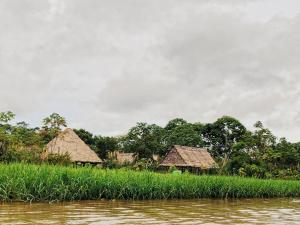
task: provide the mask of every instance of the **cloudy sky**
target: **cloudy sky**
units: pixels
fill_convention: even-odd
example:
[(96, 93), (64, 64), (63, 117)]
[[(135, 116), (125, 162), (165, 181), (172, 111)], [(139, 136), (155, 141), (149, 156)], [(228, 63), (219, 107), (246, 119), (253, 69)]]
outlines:
[(66, 117), (71, 127), (82, 127), (97, 134), (112, 135), (124, 133), (138, 121), (165, 125), (168, 120), (177, 117), (182, 117), (190, 121), (211, 122), (223, 115), (230, 115), (240, 119), (249, 129), (259, 119), (278, 136), (286, 136), (291, 141), (300, 140), (300, 0), (226, 0), (104, 0), (0, 0), (0, 111), (11, 110), (17, 114), (17, 120), (26, 120), (33, 126), (39, 125), (43, 118), (53, 112), (57, 112)]

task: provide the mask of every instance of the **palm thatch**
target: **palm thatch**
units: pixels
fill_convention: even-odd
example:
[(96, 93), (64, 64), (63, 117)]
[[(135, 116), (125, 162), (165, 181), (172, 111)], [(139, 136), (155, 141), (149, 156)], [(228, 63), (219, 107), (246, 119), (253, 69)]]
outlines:
[(69, 154), (72, 162), (93, 163), (97, 164), (102, 163), (102, 161), (93, 150), (91, 150), (89, 146), (82, 141), (79, 137), (72, 129), (68, 128), (62, 132), (55, 138), (46, 145), (46, 153), (65, 154)]
[(209, 169), (218, 167), (216, 163), (208, 152), (207, 149), (201, 148), (183, 146), (175, 145), (169, 152), (165, 158), (160, 165), (168, 167), (172, 166), (181, 167), (189, 167), (203, 169)]

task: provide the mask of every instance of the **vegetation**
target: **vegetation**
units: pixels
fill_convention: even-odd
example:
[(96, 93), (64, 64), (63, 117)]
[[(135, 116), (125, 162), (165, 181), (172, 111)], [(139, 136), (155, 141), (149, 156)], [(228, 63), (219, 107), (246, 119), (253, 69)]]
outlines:
[(283, 197), (300, 197), (300, 181), (266, 180), (252, 178), (213, 176), (200, 176), (176, 173), (172, 174), (161, 174), (147, 171), (137, 172), (130, 170), (107, 170), (88, 167), (77, 168), (45, 165), (11, 164), (8, 165), (0, 164), (0, 200), (5, 201), (52, 201), (75, 200), (114, 199), (178, 199), (201, 198), (260, 198)]
[[(102, 159), (107, 161), (103, 164), (109, 168), (121, 167), (114, 162), (108, 159), (108, 152), (114, 150), (118, 150), (135, 153), (138, 159), (134, 165), (130, 165), (132, 169), (140, 170), (144, 169), (151, 170), (155, 170), (158, 164), (153, 159), (153, 154), (157, 154), (164, 158), (170, 147), (176, 144), (195, 147), (206, 147), (218, 163), (220, 168), (217, 173), (221, 175), (237, 175), (245, 177), (291, 179), (300, 179), (300, 143), (292, 143), (283, 138), (279, 139), (275, 137), (269, 129), (265, 128), (261, 122), (254, 123), (254, 131), (248, 131), (241, 122), (234, 118), (228, 116), (224, 116), (211, 123), (191, 123), (179, 117), (168, 122), (164, 128), (155, 124), (139, 123), (130, 129), (126, 135), (119, 137), (110, 137), (95, 135), (83, 129), (74, 130)], [(12, 123), (15, 116), (13, 112), (2, 112), (0, 115), (0, 161), (5, 162), (15, 162), (65, 164), (71, 163), (67, 156), (50, 155), (46, 158), (43, 157), (43, 152), (44, 146), (60, 132), (67, 124), (66, 119), (58, 114), (54, 113), (42, 120), (41, 127), (32, 128), (25, 122)]]
[(2, 112), (0, 115), (0, 161), (5, 162), (22, 162), (33, 163), (37, 164), (41, 163), (60, 164), (65, 165), (70, 163), (70, 159), (68, 155), (48, 154), (47, 157), (43, 157), (43, 152), (44, 146), (50, 140), (57, 135), (61, 128), (66, 126), (66, 122), (64, 118), (59, 115), (55, 113), (44, 119), (43, 126), (42, 128), (30, 128), (28, 124), (24, 122), (19, 122), (14, 125), (8, 122), (14, 119), (15, 115), (11, 112)]

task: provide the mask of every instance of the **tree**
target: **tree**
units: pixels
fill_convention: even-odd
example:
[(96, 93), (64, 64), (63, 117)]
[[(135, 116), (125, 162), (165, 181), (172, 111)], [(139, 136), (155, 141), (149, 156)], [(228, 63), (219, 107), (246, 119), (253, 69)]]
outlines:
[(195, 147), (202, 147), (204, 146), (204, 142), (201, 136), (201, 130), (203, 125), (199, 123), (194, 124), (188, 123), (185, 121), (181, 119), (174, 119), (176, 120), (171, 120), (166, 127), (165, 136), (165, 140), (167, 148), (168, 149), (174, 145), (179, 145)]
[(96, 148), (96, 143), (95, 138), (93, 134), (89, 132), (84, 129), (74, 129), (74, 131), (80, 138), (82, 140), (93, 149)]
[(152, 124), (150, 125), (146, 123), (137, 123), (137, 125), (129, 130), (129, 131), (127, 135), (124, 139), (122, 143), (124, 149), (128, 152), (132, 152), (136, 154), (140, 158), (152, 158), (153, 153), (154, 154), (161, 154), (165, 151), (165, 147), (163, 144), (164, 129), (158, 126), (159, 125)]
[(211, 148), (210, 150), (213, 156), (218, 157), (224, 158), (228, 157), (232, 154), (233, 148), (232, 148), (234, 144), (242, 140), (246, 133), (246, 129), (241, 123), (241, 122), (234, 118), (227, 116), (223, 116), (213, 123), (204, 125), (202, 131), (202, 135), (205, 142)]
[(2, 156), (6, 153), (8, 149), (9, 141), (10, 136), (9, 136), (11, 128), (11, 125), (7, 123), (13, 119), (14, 119), (15, 115), (15, 114), (10, 111), (6, 111), (8, 112), (0, 112), (0, 156), (2, 159)]
[(276, 143), (276, 138), (269, 129), (265, 128), (260, 120), (254, 124), (255, 130), (253, 135), (254, 141), (254, 148), (260, 155), (266, 153), (269, 149), (274, 147)]
[(92, 150), (94, 150), (101, 159), (106, 159), (108, 151), (118, 150), (118, 138), (114, 137), (95, 136), (91, 133), (83, 129), (78, 129), (80, 130), (74, 130), (81, 139), (88, 145), (89, 145)]
[(187, 121), (181, 118), (176, 118), (174, 119), (169, 121), (165, 127), (165, 130), (171, 130), (179, 126), (181, 126), (187, 124)]
[(35, 146), (38, 147), (42, 147), (42, 141), (40, 135), (35, 131), (37, 130), (33, 128), (29, 128), (29, 124), (28, 124), (24, 122), (19, 122), (14, 126), (12, 126), (10, 136), (10, 140), (11, 144), (18, 145), (16, 146), (31, 147)]
[(95, 138), (96, 152), (102, 159), (106, 159), (107, 157), (108, 152), (111, 151), (118, 150), (118, 138), (114, 137), (110, 137), (96, 136)]
[(61, 116), (57, 113), (52, 113), (51, 115), (43, 119), (43, 125), (40, 133), (45, 143), (47, 143), (53, 139), (55, 137), (56, 137), (63, 127), (67, 127), (67, 123), (65, 118)]
[(9, 122), (10, 121), (15, 118), (15, 114), (12, 112), (10, 111), (6, 111), (8, 112), (0, 112), (0, 124), (5, 124)]

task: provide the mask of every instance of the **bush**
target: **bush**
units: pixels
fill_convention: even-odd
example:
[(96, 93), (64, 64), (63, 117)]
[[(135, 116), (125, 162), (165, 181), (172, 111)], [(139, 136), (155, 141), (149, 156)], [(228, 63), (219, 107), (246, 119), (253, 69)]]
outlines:
[(44, 160), (45, 163), (52, 164), (64, 165), (68, 165), (72, 163), (70, 157), (70, 155), (66, 153), (67, 154), (61, 154), (52, 153), (48, 154), (46, 158)]
[(144, 170), (150, 170), (152, 171), (157, 169), (158, 165), (158, 163), (153, 161), (154, 160), (148, 159), (141, 159), (137, 161), (136, 161), (134, 165), (133, 166), (134, 169), (139, 171)]
[(42, 150), (38, 147), (34, 147), (30, 148), (23, 148), (15, 149), (11, 148), (7, 150), (6, 151), (3, 155), (2, 153), (0, 160), (6, 162), (15, 162), (34, 163), (41, 163), (41, 156)]

